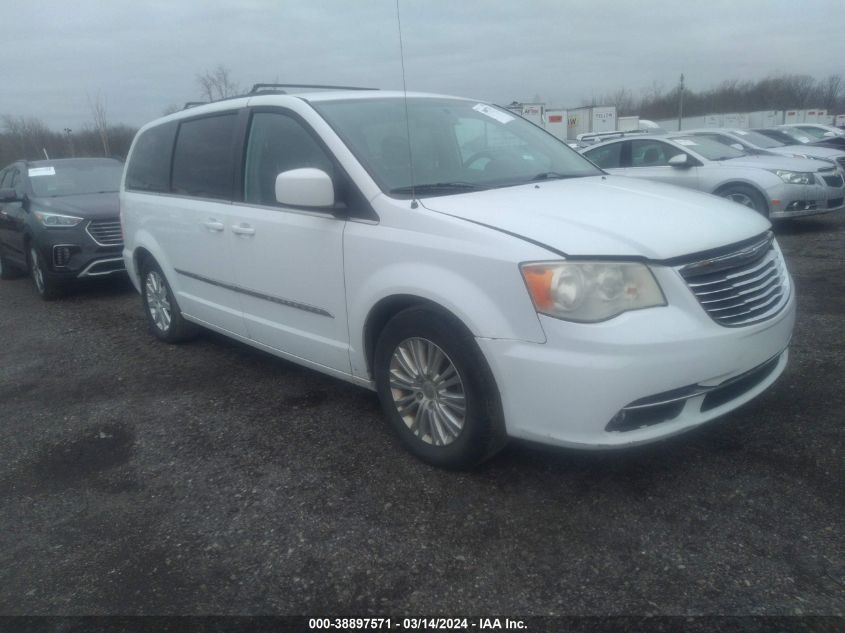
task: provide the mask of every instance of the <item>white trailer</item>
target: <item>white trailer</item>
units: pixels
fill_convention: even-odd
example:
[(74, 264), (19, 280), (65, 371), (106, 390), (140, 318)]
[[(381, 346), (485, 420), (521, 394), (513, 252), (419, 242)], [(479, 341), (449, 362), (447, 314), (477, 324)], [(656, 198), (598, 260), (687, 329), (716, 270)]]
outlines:
[(590, 133), (611, 132), (616, 130), (616, 106), (589, 106), (586, 107), (569, 110), (567, 114), (567, 138), (575, 140), (579, 134)]
[(544, 117), (545, 105), (541, 103), (522, 103), (521, 116), (540, 127), (544, 127)]
[(845, 128), (845, 114), (841, 114), (835, 116), (834, 124), (835, 126)]
[(616, 128), (619, 131), (631, 131), (639, 129), (639, 116), (625, 116), (621, 117), (617, 117), (617, 121)]
[(567, 140), (567, 109), (545, 109), (545, 129), (557, 138), (563, 140)]

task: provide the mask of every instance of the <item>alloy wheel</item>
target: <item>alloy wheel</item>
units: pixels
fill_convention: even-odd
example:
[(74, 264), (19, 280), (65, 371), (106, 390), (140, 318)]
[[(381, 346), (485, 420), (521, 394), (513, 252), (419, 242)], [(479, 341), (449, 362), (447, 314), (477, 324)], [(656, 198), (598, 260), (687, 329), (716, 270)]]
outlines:
[(445, 446), (455, 441), (463, 430), (466, 417), (466, 394), (462, 380), (454, 364), (445, 352), (430, 340), (418, 337), (404, 339), (396, 347), (392, 355), (389, 368), (390, 390), (396, 410), (410, 431), (423, 442), (436, 446)]
[(161, 275), (157, 271), (153, 270), (148, 272), (145, 283), (145, 296), (150, 317), (155, 325), (160, 331), (165, 332), (169, 329), (172, 317), (171, 308), (168, 296), (166, 283)]
[(34, 247), (31, 247), (30, 251), (31, 271), (34, 282), (39, 293), (44, 295), (45, 289), (44, 273), (42, 269), (40, 260), (37, 251)]

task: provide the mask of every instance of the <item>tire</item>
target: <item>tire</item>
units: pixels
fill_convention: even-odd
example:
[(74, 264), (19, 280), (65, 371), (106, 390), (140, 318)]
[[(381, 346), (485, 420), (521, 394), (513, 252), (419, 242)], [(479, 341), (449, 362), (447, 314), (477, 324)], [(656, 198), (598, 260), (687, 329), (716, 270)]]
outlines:
[(37, 247), (31, 243), (28, 246), (28, 252), (29, 272), (39, 296), (46, 301), (51, 301), (56, 299), (64, 294), (65, 288), (53, 279), (51, 279), (45, 267), (43, 259), (39, 253)]
[(720, 190), (717, 195), (741, 204), (756, 211), (765, 217), (769, 217), (769, 210), (765, 199), (760, 193), (750, 186), (737, 184), (728, 186)]
[(374, 368), (377, 389), (384, 413), (396, 431), (402, 444), (412, 453), (427, 463), (444, 468), (464, 468), (473, 466), (491, 457), (505, 446), (507, 439), (499, 393), (491, 372), (472, 335), (456, 320), (428, 307), (413, 307), (400, 312), (387, 323), (380, 335), (375, 349)]
[(150, 331), (161, 340), (172, 344), (184, 342), (196, 338), (199, 332), (199, 327), (185, 320), (161, 269), (154, 261), (148, 260), (141, 266), (141, 292), (145, 315)]

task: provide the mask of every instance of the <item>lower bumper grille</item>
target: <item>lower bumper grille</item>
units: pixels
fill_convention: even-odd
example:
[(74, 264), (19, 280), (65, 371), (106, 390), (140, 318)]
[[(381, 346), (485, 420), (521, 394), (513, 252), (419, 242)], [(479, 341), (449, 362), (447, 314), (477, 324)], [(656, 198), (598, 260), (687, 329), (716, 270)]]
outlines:
[(670, 421), (678, 417), (691, 399), (703, 396), (698, 409), (702, 413), (715, 409), (740, 397), (766, 380), (776, 369), (783, 354), (782, 353), (747, 372), (729, 379), (716, 386), (691, 385), (658, 394), (632, 402), (615, 415), (605, 428), (606, 431), (627, 432)]
[(827, 208), (830, 209), (834, 209), (842, 206), (844, 201), (842, 197), (838, 198), (828, 200)]

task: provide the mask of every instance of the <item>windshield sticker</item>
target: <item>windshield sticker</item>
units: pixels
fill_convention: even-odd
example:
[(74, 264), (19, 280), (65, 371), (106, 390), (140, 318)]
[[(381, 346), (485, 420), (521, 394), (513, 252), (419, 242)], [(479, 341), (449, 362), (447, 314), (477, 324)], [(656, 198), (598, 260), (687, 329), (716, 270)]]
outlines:
[(54, 166), (30, 168), (28, 172), (29, 177), (47, 176), (51, 176), (55, 175), (55, 169)]
[(685, 139), (675, 139), (678, 144), (686, 146), (696, 146), (697, 144), (696, 142), (691, 140)]
[(500, 111), (484, 104), (478, 104), (473, 107), (473, 110), (477, 111), (501, 123), (505, 124), (513, 121), (515, 117)]

